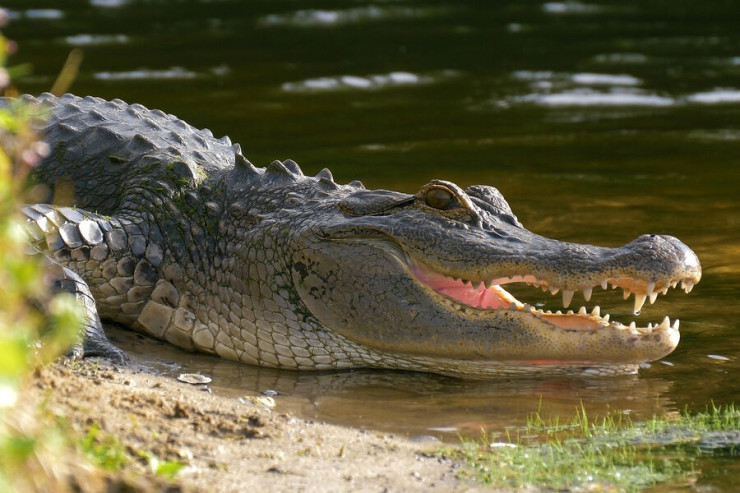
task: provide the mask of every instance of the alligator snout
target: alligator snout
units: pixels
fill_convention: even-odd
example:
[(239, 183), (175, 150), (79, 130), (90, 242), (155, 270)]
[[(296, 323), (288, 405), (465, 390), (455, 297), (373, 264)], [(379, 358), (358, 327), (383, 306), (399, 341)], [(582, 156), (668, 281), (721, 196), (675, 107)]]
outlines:
[(680, 280), (687, 292), (701, 279), (702, 270), (697, 255), (686, 245), (675, 237), (667, 235), (646, 234), (639, 237), (622, 248), (623, 253), (619, 257), (624, 260), (625, 265), (631, 265), (630, 272), (624, 272), (631, 277), (645, 280), (649, 283), (658, 283), (661, 279)]

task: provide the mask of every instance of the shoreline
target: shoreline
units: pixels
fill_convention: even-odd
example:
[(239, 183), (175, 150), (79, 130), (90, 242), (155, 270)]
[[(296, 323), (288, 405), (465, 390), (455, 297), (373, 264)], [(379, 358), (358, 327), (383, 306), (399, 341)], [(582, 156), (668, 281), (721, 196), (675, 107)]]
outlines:
[[(104, 442), (107, 436), (112, 448), (120, 448), (126, 457), (120, 470), (111, 472), (105, 481), (123, 481), (135, 491), (204, 491), (211, 493), (241, 491), (267, 486), (273, 491), (325, 492), (330, 491), (424, 491), (469, 492), (490, 490), (461, 478), (461, 462), (443, 457), (440, 442), (416, 442), (387, 433), (328, 424), (296, 417), (282, 410), (278, 399), (275, 407), (270, 407), (270, 400), (254, 394), (238, 398), (228, 397), (154, 373), (141, 364), (115, 368), (103, 362), (84, 361), (57, 363), (35, 373), (30, 398), (45, 402), (45, 409), (68, 425), (75, 437), (90, 436), (90, 430), (95, 426)], [(152, 473), (152, 464), (184, 464), (169, 485), (163, 478)]]

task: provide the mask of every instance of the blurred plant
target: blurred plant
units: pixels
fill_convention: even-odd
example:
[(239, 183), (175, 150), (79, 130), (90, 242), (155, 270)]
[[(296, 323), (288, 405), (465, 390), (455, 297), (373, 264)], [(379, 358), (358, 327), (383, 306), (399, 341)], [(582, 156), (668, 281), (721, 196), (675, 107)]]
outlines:
[[(41, 491), (54, 486), (60, 478), (54, 478), (54, 471), (44, 464), (45, 458), (51, 457), (62, 442), (60, 434), (49, 420), (44, 419), (36, 405), (23, 399), (22, 392), (35, 368), (62, 355), (74, 341), (82, 320), (81, 312), (70, 295), (52, 295), (43, 279), (41, 260), (26, 253), (27, 245), (18, 211), (21, 206), (26, 177), (30, 171), (48, 152), (48, 146), (38, 138), (33, 128), (33, 121), (43, 116), (38, 109), (18, 100), (7, 100), (0, 108), (0, 287), (0, 406), (0, 491)], [(18, 94), (11, 85), (11, 76), (19, 71), (6, 68), (7, 56), (15, 50), (15, 44), (0, 35), (0, 90), (4, 96), (14, 96)], [(0, 27), (8, 21), (8, 14), (0, 8)]]

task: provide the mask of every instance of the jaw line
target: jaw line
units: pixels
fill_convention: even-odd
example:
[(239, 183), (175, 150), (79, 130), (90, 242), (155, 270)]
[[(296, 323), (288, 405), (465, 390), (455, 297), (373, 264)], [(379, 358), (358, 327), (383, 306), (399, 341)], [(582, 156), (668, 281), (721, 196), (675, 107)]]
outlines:
[[(570, 311), (566, 313), (545, 311), (537, 309), (516, 299), (501, 286), (492, 284), (487, 288), (480, 281), (466, 284), (462, 281), (438, 272), (412, 256), (393, 240), (386, 237), (368, 236), (361, 238), (334, 238), (330, 241), (358, 243), (383, 251), (393, 261), (403, 269), (411, 279), (429, 293), (432, 298), (437, 297), (452, 303), (461, 308), (472, 309), (482, 316), (492, 318), (498, 313), (508, 310), (528, 315), (542, 323), (543, 327), (549, 327), (564, 331), (591, 331), (610, 330), (627, 331), (632, 335), (640, 338), (649, 337), (655, 331), (665, 332), (669, 338), (677, 340), (680, 336), (678, 318), (672, 322), (667, 315), (661, 323), (649, 324), (645, 327), (637, 327), (635, 322), (625, 325), (616, 321), (610, 321), (609, 314), (600, 315), (600, 307), (596, 307), (588, 314), (583, 306), (577, 313)], [(439, 291), (434, 287), (434, 283), (440, 279), (450, 287), (454, 284), (457, 289), (478, 290), (494, 290), (487, 295), (489, 300), (499, 298), (498, 309), (485, 308), (478, 304), (471, 304)], [(505, 283), (538, 281), (534, 276), (518, 275), (511, 278), (502, 278), (495, 280)], [(610, 278), (609, 282), (615, 287), (624, 283), (625, 278), (613, 283)], [(685, 291), (690, 291), (693, 284)]]
[(541, 282), (531, 275), (518, 275), (511, 278), (501, 278), (485, 282), (481, 281), (473, 282), (457, 279), (440, 273), (412, 258), (406, 268), (417, 282), (438, 296), (451, 300), (462, 307), (477, 309), (483, 314), (488, 313), (492, 315), (506, 310), (530, 315), (551, 326), (561, 330), (574, 331), (594, 331), (606, 329), (628, 330), (638, 336), (649, 336), (655, 329), (678, 334), (679, 322), (676, 318), (672, 325), (667, 315), (660, 324), (650, 324), (646, 327), (637, 327), (634, 321), (628, 327), (618, 322), (611, 322), (608, 313), (602, 317), (598, 305), (589, 314), (584, 306), (576, 313), (570, 310), (566, 313), (545, 311), (533, 307), (518, 300), (502, 287), (502, 284), (520, 282), (537, 284)]

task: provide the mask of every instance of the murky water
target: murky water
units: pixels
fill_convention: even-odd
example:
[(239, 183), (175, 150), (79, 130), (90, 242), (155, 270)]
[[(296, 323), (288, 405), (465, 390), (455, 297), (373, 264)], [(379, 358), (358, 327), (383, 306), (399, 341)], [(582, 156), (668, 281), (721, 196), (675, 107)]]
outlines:
[[(310, 174), (328, 166), (340, 182), (361, 179), (367, 186), (413, 191), (431, 178), (444, 178), (465, 185), (484, 183), (499, 187), (520, 219), (531, 231), (564, 240), (618, 246), (645, 232), (677, 235), (700, 255), (705, 277), (688, 297), (677, 290), (644, 309), (638, 320), (658, 322), (667, 314), (681, 320), (682, 341), (676, 353), (633, 376), (603, 379), (547, 378), (468, 382), (427, 375), (366, 371), (320, 374), (266, 371), (195, 355), (181, 355), (176, 361), (215, 376), (215, 388), (225, 392), (277, 389), (294, 410), (317, 419), (415, 435), (450, 437), (522, 423), (530, 411), (571, 416), (582, 400), (592, 415), (618, 409), (638, 418), (738, 400), (740, 388), (740, 312), (736, 298), (740, 285), (740, 38), (735, 2), (645, 2), (635, 1), (574, 2), (417, 2), (405, 1), (299, 3), (284, 1), (157, 1), (99, 0), (52, 3), (27, 0), (5, 2), (14, 12), (7, 33), (19, 42), (20, 50), (12, 61), (33, 63), (33, 74), (20, 82), (23, 90), (36, 93), (49, 88), (69, 50), (79, 47), (86, 55), (72, 92), (138, 102), (174, 113), (192, 123), (232, 137), (255, 164), (264, 165), (275, 159), (294, 158)], [(617, 293), (596, 293), (588, 307), (599, 304), (622, 320), (631, 320), (630, 305)]]

